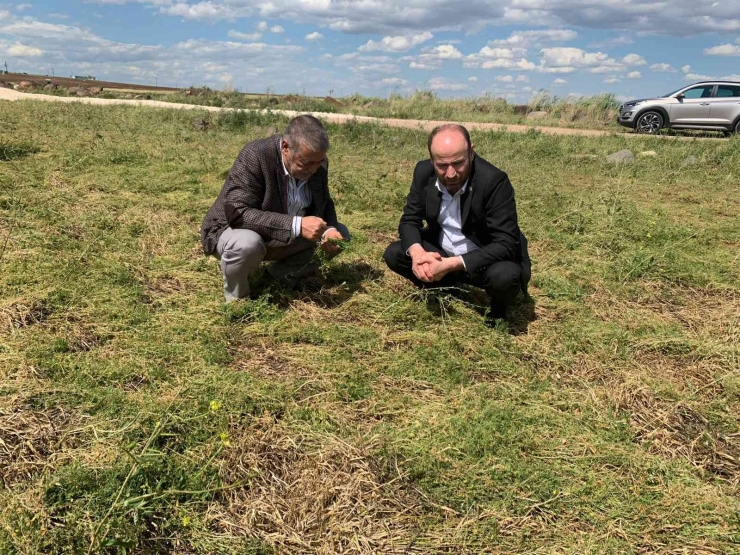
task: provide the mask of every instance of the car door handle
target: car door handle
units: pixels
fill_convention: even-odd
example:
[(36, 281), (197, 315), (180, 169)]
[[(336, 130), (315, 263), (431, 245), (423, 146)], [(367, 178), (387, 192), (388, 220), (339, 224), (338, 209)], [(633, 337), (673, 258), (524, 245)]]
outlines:
[(709, 103), (700, 103), (700, 106), (708, 106), (711, 104)]

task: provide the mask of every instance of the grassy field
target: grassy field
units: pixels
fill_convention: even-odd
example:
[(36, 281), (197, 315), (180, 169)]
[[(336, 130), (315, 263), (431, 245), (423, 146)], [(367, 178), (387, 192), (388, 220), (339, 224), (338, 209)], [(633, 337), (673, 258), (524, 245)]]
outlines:
[[(534, 126), (554, 126), (572, 128), (608, 129), (617, 132), (627, 132), (626, 128), (620, 126), (615, 122), (619, 102), (613, 94), (605, 94), (577, 99), (560, 98), (543, 91), (533, 97), (527, 106), (516, 106), (496, 97), (487, 95), (469, 98), (443, 99), (428, 91), (419, 91), (410, 95), (393, 94), (386, 98), (367, 97), (357, 94), (337, 99), (331, 97), (321, 98), (295, 94), (290, 95), (252, 94), (197, 88), (175, 92), (163, 91), (138, 91), (106, 88), (98, 97), (105, 98), (123, 98), (128, 94), (150, 93), (153, 99), (168, 102), (241, 109), (275, 109), (311, 112), (341, 113), (382, 118), (458, 121), (463, 122), (489, 122), (507, 124), (528, 124)], [(48, 92), (39, 90), (29, 91), (60, 96), (69, 96), (69, 90), (63, 88)], [(545, 118), (527, 119), (525, 111), (547, 111)]]
[[(740, 552), (738, 485), (740, 478), (740, 190), (740, 138), (719, 142), (474, 133), (477, 152), (508, 172), (516, 189), (521, 226), (529, 238), (534, 266), (530, 300), (518, 303), (508, 329), (487, 329), (481, 315), (486, 299), (468, 290), (425, 296), (385, 269), (380, 255), (394, 238), (414, 163), (425, 156), (426, 135), (413, 131), (362, 125), (331, 126), (330, 181), (340, 218), (354, 232), (351, 247), (296, 293), (260, 285), (253, 300), (224, 306), (217, 262), (201, 255), (198, 227), (243, 143), (284, 128), (285, 119), (240, 113), (224, 114), (205, 132), (193, 128), (194, 112), (19, 102), (0, 104), (0, 554), (124, 553), (231, 554), (300, 553), (419, 553), (724, 554)], [(626, 166), (607, 165), (603, 157), (622, 148), (657, 151)], [(692, 154), (699, 163), (681, 165)]]
[(625, 130), (616, 123), (616, 111), (620, 102), (611, 93), (578, 99), (559, 98), (546, 92), (535, 95), (527, 106), (518, 107), (530, 111), (546, 111), (546, 117), (535, 120), (528, 120), (525, 113), (501, 98), (487, 95), (468, 98), (442, 99), (430, 91), (419, 91), (410, 95), (391, 94), (387, 98), (367, 97), (357, 94), (338, 99), (309, 97), (300, 95), (264, 96), (253, 96), (235, 92), (225, 92), (207, 89), (194, 89), (189, 95), (179, 92), (157, 96), (159, 100), (192, 104), (229, 107), (243, 109), (264, 109), (275, 108), (302, 111), (341, 113), (382, 118), (433, 120), (446, 120), (560, 126), (565, 127)]

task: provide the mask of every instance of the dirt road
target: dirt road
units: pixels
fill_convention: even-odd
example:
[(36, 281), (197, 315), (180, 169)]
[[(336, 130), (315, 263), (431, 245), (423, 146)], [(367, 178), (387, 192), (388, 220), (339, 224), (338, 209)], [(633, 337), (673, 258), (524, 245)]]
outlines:
[[(68, 103), (73, 102), (97, 105), (125, 105), (144, 106), (160, 108), (194, 110), (213, 112), (231, 111), (235, 109), (165, 102), (153, 100), (138, 100), (106, 99), (90, 97), (64, 97), (41, 94), (25, 93), (5, 88), (0, 88), (0, 101), (34, 100), (39, 101)], [(523, 133), (534, 129), (542, 133), (554, 135), (566, 135), (592, 137), (608, 136), (618, 134), (625, 137), (638, 137), (633, 133), (619, 133), (612, 131), (551, 127), (473, 122), (457, 122), (462, 124), (470, 130), (505, 130), (510, 132)], [(438, 125), (450, 122), (444, 121), (377, 118), (373, 117), (319, 112), (314, 112), (313, 115), (333, 123), (345, 123), (349, 121), (384, 124), (389, 126), (424, 130), (429, 131)], [(287, 110), (270, 110), (270, 112), (284, 115), (288, 117), (293, 117), (303, 112)], [(697, 137), (672, 137), (663, 136), (659, 138), (670, 138), (696, 141)], [(262, 110), (265, 114), (268, 110)]]

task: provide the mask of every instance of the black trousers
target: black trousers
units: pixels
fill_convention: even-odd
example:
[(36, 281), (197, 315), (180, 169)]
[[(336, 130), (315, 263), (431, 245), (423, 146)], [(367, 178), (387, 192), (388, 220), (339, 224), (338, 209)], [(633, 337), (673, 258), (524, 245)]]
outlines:
[[(531, 264), (528, 259), (521, 263), (513, 261), (503, 261), (494, 263), (472, 274), (462, 271), (449, 273), (440, 281), (428, 283), (420, 281), (413, 273), (411, 258), (406, 254), (399, 240), (389, 245), (384, 254), (384, 259), (389, 268), (396, 273), (408, 279), (421, 288), (431, 288), (450, 287), (462, 283), (468, 284), (482, 288), (487, 292), (492, 303), (505, 307), (517, 296), (520, 290), (526, 292), (527, 285), (531, 278)], [(438, 246), (423, 240), (422, 247), (429, 252), (437, 252), (443, 257), (449, 256)]]

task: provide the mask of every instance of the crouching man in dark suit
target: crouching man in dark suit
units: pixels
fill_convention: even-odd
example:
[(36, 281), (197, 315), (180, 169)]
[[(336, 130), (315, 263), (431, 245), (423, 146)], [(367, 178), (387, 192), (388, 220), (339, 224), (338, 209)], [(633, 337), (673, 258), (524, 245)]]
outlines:
[(302, 114), (289, 123), (284, 134), (253, 141), (242, 148), (217, 199), (206, 215), (201, 228), (201, 242), (205, 253), (219, 259), (224, 281), (224, 294), (227, 302), (246, 297), (251, 293), (249, 279), (263, 261), (274, 261), (267, 269), (267, 276), (291, 287), (302, 278), (315, 272), (317, 265), (311, 261), (314, 251), (320, 247), (330, 259), (342, 249), (329, 239), (350, 239), (348, 229), (338, 222), (334, 204), (328, 191), (328, 161), (326, 155), (329, 148), (328, 135), (322, 123), (312, 116)]
[(428, 148), (431, 159), (419, 162), (414, 170), (413, 181), (399, 225), (400, 241), (391, 244), (384, 253), (384, 259), (390, 269), (422, 288), (447, 287), (465, 283), (485, 289), (490, 299), (489, 321), (505, 318), (507, 306), (522, 290), (525, 294), (531, 275), (531, 267), (525, 238), (519, 229), (513, 188), (506, 174), (485, 160), (475, 155), (468, 131), (461, 125), (447, 124), (434, 129), (429, 137)]

